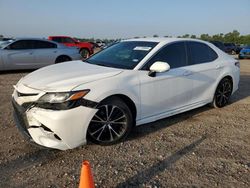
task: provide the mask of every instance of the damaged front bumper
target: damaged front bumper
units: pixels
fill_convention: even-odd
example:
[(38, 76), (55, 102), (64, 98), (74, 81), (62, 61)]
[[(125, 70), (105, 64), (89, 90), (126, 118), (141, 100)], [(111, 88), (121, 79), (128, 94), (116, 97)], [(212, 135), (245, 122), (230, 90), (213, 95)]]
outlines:
[(12, 103), (14, 110), (14, 117), (17, 127), (28, 140), (37, 144), (47, 147), (62, 150), (72, 149), (78, 146), (85, 144), (86, 140), (87, 130), (89, 123), (98, 109), (83, 106), (79, 106), (68, 110), (54, 110), (44, 109), (36, 107), (33, 103), (26, 103), (20, 104), (15, 100), (16, 96), (13, 96)]

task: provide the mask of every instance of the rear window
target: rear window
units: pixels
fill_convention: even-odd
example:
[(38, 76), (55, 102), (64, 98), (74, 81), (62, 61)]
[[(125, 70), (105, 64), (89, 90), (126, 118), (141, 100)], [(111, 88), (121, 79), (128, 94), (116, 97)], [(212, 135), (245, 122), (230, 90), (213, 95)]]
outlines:
[(50, 42), (44, 41), (35, 41), (34, 46), (35, 49), (52, 48), (56, 48), (58, 46), (55, 44)]
[(189, 64), (192, 65), (196, 64), (207, 63), (213, 61), (218, 58), (218, 56), (216, 52), (211, 48), (207, 45), (203, 43), (197, 42), (187, 42), (189, 60)]
[(52, 41), (59, 42), (57, 43), (62, 43), (62, 38), (60, 37), (52, 37)]

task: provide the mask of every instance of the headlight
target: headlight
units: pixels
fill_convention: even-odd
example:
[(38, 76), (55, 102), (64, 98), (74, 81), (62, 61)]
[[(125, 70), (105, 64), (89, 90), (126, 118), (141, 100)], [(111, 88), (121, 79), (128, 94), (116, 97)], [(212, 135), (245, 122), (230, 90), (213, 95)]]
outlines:
[(41, 97), (39, 98), (38, 103), (61, 103), (69, 101), (71, 101), (83, 98), (90, 90), (82, 90), (84, 91), (68, 92), (63, 92), (51, 93), (47, 93)]
[(40, 98), (35, 104), (35, 106), (41, 108), (45, 109), (58, 110), (66, 110), (74, 108), (79, 106), (82, 105), (83, 101), (84, 101), (83, 98), (90, 90), (82, 90), (84, 91), (68, 92), (49, 93), (47, 93), (41, 97)]

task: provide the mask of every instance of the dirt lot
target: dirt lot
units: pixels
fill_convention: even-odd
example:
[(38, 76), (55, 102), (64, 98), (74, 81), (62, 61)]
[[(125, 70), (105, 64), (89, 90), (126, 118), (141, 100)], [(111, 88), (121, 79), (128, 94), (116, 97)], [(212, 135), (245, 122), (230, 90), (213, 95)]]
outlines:
[(214, 109), (206, 106), (198, 109), (135, 128), (127, 141), (116, 145), (104, 147), (91, 144), (67, 151), (41, 149), (31, 145), (24, 140), (15, 127), (12, 116), (11, 99), (12, 85), (28, 72), (0, 73), (0, 183), (0, 187), (78, 187), (80, 168), (82, 160), (89, 160), (92, 166), (95, 182), (98, 187), (221, 187), (250, 187), (250, 64), (250, 60), (241, 60), (241, 79), (239, 91), (233, 97), (230, 105), (222, 109)]

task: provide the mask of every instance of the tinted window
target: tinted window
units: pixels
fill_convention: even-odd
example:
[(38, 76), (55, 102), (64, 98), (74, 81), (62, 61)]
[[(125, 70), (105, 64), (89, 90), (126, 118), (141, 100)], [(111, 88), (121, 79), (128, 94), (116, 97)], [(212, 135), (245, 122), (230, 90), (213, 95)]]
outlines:
[(182, 67), (187, 65), (187, 56), (186, 51), (185, 42), (177, 42), (179, 43), (175, 43), (168, 45), (159, 51), (143, 68), (143, 70), (149, 70), (150, 66), (157, 61), (161, 61), (166, 62), (170, 65), (170, 68), (175, 68)]
[(62, 43), (62, 38), (60, 37), (53, 37), (52, 40), (59, 43)]
[(207, 45), (203, 43), (197, 42), (188, 42), (189, 56), (189, 63), (190, 65), (203, 63), (207, 63), (216, 60), (218, 56), (214, 50), (212, 49)]
[(63, 43), (75, 43), (75, 41), (73, 39), (69, 38), (64, 38), (62, 39)]
[(44, 41), (38, 41), (40, 40), (34, 42), (35, 44), (34, 43), (34, 48), (38, 49), (47, 48), (55, 48), (58, 46), (55, 44), (50, 42)]
[(31, 40), (19, 40), (11, 44), (9, 48), (12, 49), (18, 50), (21, 49), (33, 49), (34, 47), (34, 42)]

